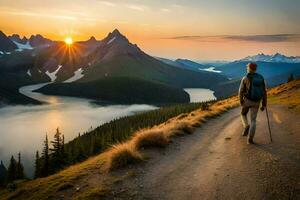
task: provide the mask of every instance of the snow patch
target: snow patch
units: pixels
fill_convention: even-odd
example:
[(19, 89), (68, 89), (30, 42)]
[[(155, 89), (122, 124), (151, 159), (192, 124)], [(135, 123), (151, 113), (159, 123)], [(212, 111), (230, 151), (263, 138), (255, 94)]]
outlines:
[(109, 44), (113, 42), (116, 38), (117, 37), (113, 37), (113, 38), (109, 40), (107, 44)]
[(28, 69), (27, 74), (31, 77), (32, 76), (30, 70), (31, 69)]
[(251, 61), (256, 62), (260, 61), (267, 62), (287, 63), (299, 63), (300, 61), (300, 57), (298, 56), (286, 56), (282, 54), (277, 53), (272, 55), (268, 55), (261, 53), (253, 56), (249, 56), (242, 59), (239, 61)]
[(74, 72), (74, 76), (64, 81), (64, 83), (70, 83), (78, 80), (82, 78), (83, 77), (84, 77), (83, 71), (82, 68), (80, 68)]
[(33, 48), (29, 43), (29, 41), (26, 42), (26, 44), (23, 44), (13, 41), (17, 46), (19, 48), (15, 51), (21, 51), (25, 49), (33, 49)]
[(54, 82), (56, 80), (57, 76), (56, 75), (62, 66), (63, 65), (58, 65), (58, 67), (55, 71), (50, 73), (49, 71), (44, 72), (47, 74), (45, 75), (48, 75), (51, 80), (51, 82)]
[(199, 70), (201, 70), (211, 72), (217, 73), (221, 73), (221, 71), (217, 70), (215, 70), (215, 67), (211, 67), (203, 69), (199, 68)]

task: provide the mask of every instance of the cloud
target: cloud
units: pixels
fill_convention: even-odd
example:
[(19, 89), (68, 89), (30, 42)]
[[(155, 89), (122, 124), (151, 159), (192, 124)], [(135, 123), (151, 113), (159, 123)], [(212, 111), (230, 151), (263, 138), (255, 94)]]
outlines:
[(160, 9), (162, 12), (170, 12), (170, 9), (164, 8)]
[(133, 10), (140, 11), (144, 11), (145, 9), (145, 7), (144, 6), (134, 5), (127, 5), (128, 8)]
[(15, 12), (11, 11), (13, 12), (6, 12), (7, 14), (14, 15), (29, 16), (40, 17), (55, 18), (67, 20), (77, 20), (78, 18), (74, 16), (61, 15), (57, 15), (53, 14), (54, 15), (41, 13), (35, 12)]
[(165, 38), (163, 39), (169, 39), (188, 40), (192, 40), (202, 42), (208, 42), (229, 41), (235, 41), (256, 42), (266, 43), (271, 42), (289, 42), (300, 41), (300, 34), (274, 34), (272, 35), (231, 35), (201, 36), (180, 36)]
[(292, 41), (296, 41), (300, 40), (300, 34), (277, 34), (273, 35), (259, 35), (241, 36), (228, 36), (224, 38), (226, 39), (235, 40), (246, 41), (263, 42), (281, 42)]
[(107, 1), (99, 1), (100, 3), (106, 6), (115, 7), (116, 5), (117, 4)]
[(106, 20), (96, 17), (91, 16), (87, 14), (80, 12), (76, 12), (65, 10), (56, 10), (55, 13), (51, 12), (46, 13), (37, 11), (29, 11), (13, 9), (9, 9), (1, 8), (0, 6), (0, 12), (9, 15), (10, 15), (29, 17), (49, 18), (64, 20), (73, 21), (79, 20), (83, 20), (93, 22), (106, 22)]

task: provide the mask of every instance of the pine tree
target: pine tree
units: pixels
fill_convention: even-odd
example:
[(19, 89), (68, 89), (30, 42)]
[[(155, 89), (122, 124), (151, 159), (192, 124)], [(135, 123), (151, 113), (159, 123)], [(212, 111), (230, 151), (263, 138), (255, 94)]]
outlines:
[(41, 176), (41, 166), (42, 168), (41, 163), (41, 159), (39, 155), (39, 151), (36, 151), (35, 163), (35, 167), (34, 178), (42, 177)]
[(84, 152), (83, 146), (79, 139), (77, 139), (75, 146), (75, 154), (74, 158), (75, 162), (84, 161), (82, 160), (86, 159), (86, 156)]
[(48, 175), (49, 173), (49, 163), (50, 165), (49, 156), (49, 147), (47, 133), (46, 136), (44, 143), (44, 146), (42, 154), (41, 172), (41, 176), (44, 177)]
[(64, 167), (68, 162), (68, 156), (65, 149), (65, 139), (64, 134), (62, 134), (62, 138), (61, 149), (61, 160), (60, 158), (61, 162), (61, 166)]
[(96, 137), (92, 136), (90, 138), (90, 146), (89, 155), (94, 155), (95, 151), (95, 141), (96, 143), (95, 138)]
[(16, 171), (17, 163), (13, 156), (12, 156), (10, 160), (10, 163), (8, 169), (7, 176), (7, 180), (8, 182), (12, 182), (12, 181), (16, 180)]
[(18, 156), (18, 161), (16, 167), (16, 179), (24, 179), (25, 177), (24, 172), (24, 168), (21, 162), (21, 154), (19, 151)]
[(0, 170), (0, 186), (4, 186), (6, 183), (7, 170), (2, 161), (1, 159)]
[(54, 136), (54, 140), (52, 142), (51, 140), (52, 148), (50, 149), (52, 153), (51, 165), (51, 169), (54, 171), (55, 171), (62, 168), (63, 164), (63, 158), (64, 160), (62, 153), (62, 142), (61, 131), (60, 133), (59, 128), (57, 128)]

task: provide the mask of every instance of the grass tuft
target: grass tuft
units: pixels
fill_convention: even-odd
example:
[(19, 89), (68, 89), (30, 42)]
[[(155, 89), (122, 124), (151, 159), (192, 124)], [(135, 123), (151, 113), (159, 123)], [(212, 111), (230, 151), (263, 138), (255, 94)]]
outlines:
[(134, 146), (132, 142), (126, 142), (128, 143), (123, 143), (115, 145), (108, 151), (109, 155), (108, 157), (107, 168), (109, 171), (121, 168), (131, 164), (139, 162), (143, 160), (144, 160), (142, 155), (141, 153), (137, 151), (136, 147)]
[(169, 141), (168, 137), (163, 133), (163, 131), (156, 129), (149, 129), (147, 130), (142, 130), (135, 134), (133, 141), (134, 144), (137, 149), (145, 148), (150, 147), (164, 147), (168, 145)]
[(166, 126), (165, 134), (168, 136), (166, 137), (171, 137), (177, 135), (192, 134), (195, 129), (189, 122), (185, 121), (176, 121), (178, 122), (174, 122), (171, 126), (167, 127)]

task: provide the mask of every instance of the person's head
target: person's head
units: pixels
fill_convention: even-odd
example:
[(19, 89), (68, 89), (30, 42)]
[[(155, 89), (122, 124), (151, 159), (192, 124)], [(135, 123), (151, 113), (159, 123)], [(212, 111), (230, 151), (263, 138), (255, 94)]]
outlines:
[(247, 65), (247, 72), (250, 73), (255, 73), (257, 69), (257, 64), (253, 62), (249, 63)]

